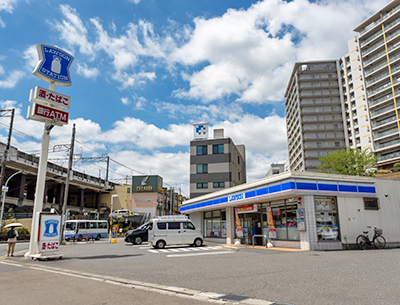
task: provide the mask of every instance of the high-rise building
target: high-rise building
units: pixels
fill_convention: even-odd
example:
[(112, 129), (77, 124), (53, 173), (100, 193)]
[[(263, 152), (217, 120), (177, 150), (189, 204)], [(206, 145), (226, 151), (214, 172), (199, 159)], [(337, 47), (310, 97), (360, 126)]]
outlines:
[(246, 170), (245, 145), (235, 145), (231, 137), (224, 138), (224, 129), (214, 129), (214, 139), (208, 139), (208, 124), (194, 124), (194, 138), (190, 143), (190, 197), (193, 198), (225, 188), (233, 187), (233, 186), (246, 183)]
[(289, 166), (291, 171), (316, 171), (319, 164), (319, 157), (325, 156), (332, 151), (345, 148), (344, 121), (343, 102), (341, 97), (340, 68), (338, 60), (321, 61), (299, 62), (295, 64), (285, 94), (286, 99), (285, 104), (289, 159)]
[(368, 149), (374, 150), (378, 158), (378, 168), (392, 167), (395, 162), (400, 162), (400, 127), (398, 98), (400, 94), (400, 0), (394, 0), (354, 29), (358, 34), (348, 41), (349, 53), (341, 58), (343, 93), (346, 115), (346, 132), (348, 139), (348, 145), (353, 148)]

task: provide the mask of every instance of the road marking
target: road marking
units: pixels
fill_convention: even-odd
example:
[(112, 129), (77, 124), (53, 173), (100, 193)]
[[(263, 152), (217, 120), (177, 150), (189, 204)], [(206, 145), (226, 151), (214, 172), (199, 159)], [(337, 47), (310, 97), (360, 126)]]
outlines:
[[(125, 287), (138, 289), (182, 298), (189, 300), (194, 299), (217, 304), (240, 304), (275, 305), (276, 303), (264, 300), (258, 299), (247, 298), (242, 302), (233, 301), (225, 298), (225, 295), (217, 293), (211, 292), (200, 291), (192, 289), (150, 283), (126, 279), (102, 275), (98, 275), (89, 273), (76, 271), (54, 267), (38, 267), (28, 263), (17, 263), (0, 261), (0, 264), (11, 265), (33, 269), (46, 272), (50, 272), (67, 276), (77, 277), (81, 278)], [(207, 253), (202, 253), (204, 255), (214, 254), (212, 251)], [(230, 251), (224, 251), (224, 253), (230, 253)], [(198, 255), (199, 253), (193, 253), (193, 255)]]
[(221, 251), (217, 252), (214, 252), (200, 253), (176, 254), (167, 255), (167, 257), (175, 257), (192, 256), (196, 256), (209, 255), (226, 254), (232, 254), (235, 252), (229, 251)]
[(202, 247), (196, 248), (192, 247), (188, 248), (176, 248), (160, 249), (156, 250), (145, 248), (143, 249), (147, 249), (147, 251), (154, 253), (160, 253), (179, 252), (185, 252), (198, 251), (202, 251), (219, 250), (224, 248), (220, 246), (214, 246), (212, 247)]

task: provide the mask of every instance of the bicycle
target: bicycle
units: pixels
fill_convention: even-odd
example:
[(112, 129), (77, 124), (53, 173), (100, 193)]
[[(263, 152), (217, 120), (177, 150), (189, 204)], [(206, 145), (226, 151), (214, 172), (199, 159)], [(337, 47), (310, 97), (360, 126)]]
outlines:
[[(364, 250), (368, 247), (366, 246), (373, 244), (376, 249), (381, 249), (385, 248), (386, 244), (386, 239), (382, 236), (383, 230), (376, 227), (374, 227), (374, 235), (371, 242), (370, 238), (369, 240), (368, 233), (370, 231), (363, 231), (363, 234), (361, 234), (357, 237), (356, 241), (357, 245), (360, 250)], [(371, 226), (367, 226), (367, 228), (371, 228)]]

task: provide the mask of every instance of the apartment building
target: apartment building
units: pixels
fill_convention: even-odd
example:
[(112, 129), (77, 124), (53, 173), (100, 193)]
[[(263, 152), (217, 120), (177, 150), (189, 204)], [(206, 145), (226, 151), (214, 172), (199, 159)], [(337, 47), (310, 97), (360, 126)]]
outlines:
[(241, 184), (246, 183), (246, 170), (245, 145), (235, 145), (232, 139), (228, 137), (224, 137), (224, 129), (214, 129), (214, 138), (208, 139), (208, 124), (194, 124), (194, 138), (190, 143), (190, 198), (194, 198), (209, 193)]
[(339, 60), (299, 62), (294, 66), (285, 94), (285, 100), (286, 122), (288, 143), (289, 165), (291, 171), (316, 171), (319, 164), (319, 158), (325, 156), (332, 151), (345, 148), (346, 142), (344, 131), (344, 123), (343, 100), (341, 92), (342, 88), (340, 76), (340, 71)]
[(341, 58), (341, 74), (346, 116), (346, 133), (348, 140), (347, 145), (354, 148), (369, 149), (374, 150), (378, 158), (378, 169), (391, 168), (393, 164), (400, 161), (400, 133), (399, 110), (397, 102), (400, 91), (400, 0), (394, 0), (354, 29), (358, 34), (348, 41), (349, 53)]

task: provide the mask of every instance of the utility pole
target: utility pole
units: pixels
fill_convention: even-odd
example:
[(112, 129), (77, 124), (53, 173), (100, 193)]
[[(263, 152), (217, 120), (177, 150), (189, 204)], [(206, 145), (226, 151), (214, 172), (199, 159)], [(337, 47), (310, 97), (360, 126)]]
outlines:
[(75, 124), (73, 124), (71, 142), (69, 156), (69, 161), (67, 170), (67, 174), (65, 188), (63, 201), (62, 218), (62, 222), (60, 238), (60, 245), (63, 240), (64, 226), (66, 218), (66, 211), (68, 199), (69, 185), (70, 175), (72, 168), (73, 155), (74, 151), (75, 133)]
[(109, 161), (108, 150), (107, 153), (107, 166), (106, 175), (106, 179), (104, 180), (108, 181), (109, 167)]
[(0, 187), (2, 186), (4, 182), (5, 176), (6, 163), (8, 155), (8, 152), (10, 148), (11, 137), (13, 126), (14, 115), (15, 109), (8, 109), (4, 110), (0, 110), (0, 112), (11, 112), (11, 116), (10, 123), (8, 138), (6, 148), (5, 147), (1, 168)]

